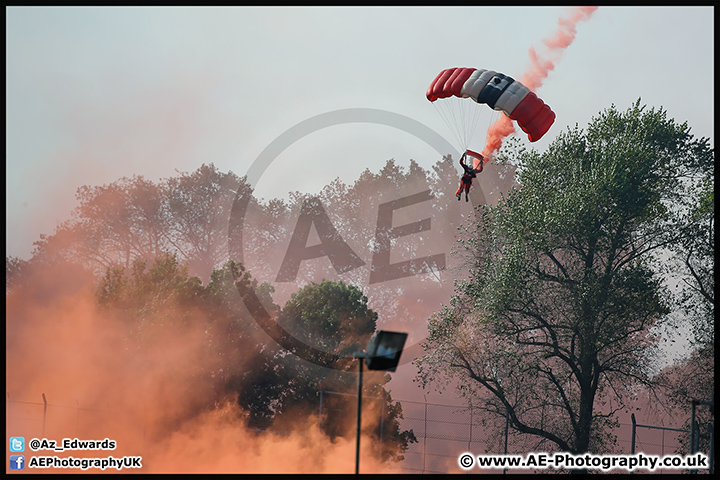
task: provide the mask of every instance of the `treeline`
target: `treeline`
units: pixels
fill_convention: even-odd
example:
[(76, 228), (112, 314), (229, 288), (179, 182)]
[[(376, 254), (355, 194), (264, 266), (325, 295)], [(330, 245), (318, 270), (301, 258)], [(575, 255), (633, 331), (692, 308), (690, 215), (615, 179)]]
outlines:
[[(191, 378), (207, 391), (194, 409), (211, 409), (221, 399), (231, 395), (247, 414), (250, 428), (289, 430), (295, 421), (318, 413), (321, 390), (355, 395), (357, 363), (351, 354), (364, 349), (377, 327), (378, 311), (401, 319), (422, 332), (434, 298), (442, 297), (452, 284), (445, 276), (454, 232), (463, 218), (451, 194), (458, 179), (452, 159), (446, 157), (429, 172), (412, 162), (407, 170), (390, 160), (378, 174), (367, 171), (350, 187), (337, 180), (314, 196), (293, 192), (289, 200), (257, 201), (245, 179), (219, 171), (212, 165), (155, 183), (140, 176), (121, 179), (109, 185), (79, 188), (78, 204), (70, 219), (36, 242), (32, 259), (6, 258), (6, 293), (45, 303), (62, 296), (74, 283), (94, 282), (96, 301), (108, 322), (121, 325), (126, 338), (121, 342), (144, 354), (155, 351), (164, 340), (177, 338), (178, 332), (202, 332), (202, 348)], [(380, 417), (365, 434), (378, 438), (372, 445), (379, 458), (398, 460), (415, 438), (412, 431), (401, 430), (402, 406), (393, 400), (386, 386), (390, 375), (370, 371), (364, 380), (366, 396), (383, 399)], [(324, 432), (332, 438), (353, 434), (355, 404), (346, 396), (325, 396), (320, 421)], [(248, 309), (250, 294), (259, 299), (263, 307), (294, 341), (330, 355), (300, 359), (265, 332)], [(367, 285), (373, 265), (379, 265), (378, 250), (392, 279), (361, 290), (357, 285)], [(427, 239), (418, 245), (417, 236), (400, 243), (392, 225), (421, 224), (418, 232)], [(378, 247), (378, 215), (385, 215), (384, 249)], [(288, 278), (276, 281), (283, 264), (296, 264)], [(318, 241), (327, 248), (318, 255), (307, 255)], [(406, 312), (402, 307), (408, 298), (417, 305)], [(371, 289), (376, 310), (368, 307), (368, 293)], [(10, 315), (9, 330), (21, 316)], [(321, 238), (310, 238), (310, 226)], [(46, 285), (47, 278), (64, 279)], [(327, 281), (340, 275), (345, 280)], [(433, 265), (424, 260), (441, 259)]]

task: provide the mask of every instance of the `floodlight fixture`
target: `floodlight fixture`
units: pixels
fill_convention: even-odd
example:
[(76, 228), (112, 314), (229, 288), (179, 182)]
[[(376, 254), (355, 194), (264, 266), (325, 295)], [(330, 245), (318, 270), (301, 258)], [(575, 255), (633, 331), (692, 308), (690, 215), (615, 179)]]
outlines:
[(366, 350), (365, 362), (369, 370), (382, 370), (394, 372), (399, 362), (402, 351), (408, 335), (408, 333), (387, 331), (380, 330), (376, 334), (370, 341)]

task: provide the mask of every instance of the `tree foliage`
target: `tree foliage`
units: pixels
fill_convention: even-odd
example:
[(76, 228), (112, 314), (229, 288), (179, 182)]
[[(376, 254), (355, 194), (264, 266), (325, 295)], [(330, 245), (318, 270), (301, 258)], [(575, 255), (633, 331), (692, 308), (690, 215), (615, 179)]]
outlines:
[[(678, 230), (681, 234), (679, 240), (671, 246), (672, 255), (664, 270), (678, 280), (679, 286), (675, 304), (683, 320), (682, 325), (691, 333), (688, 339), (691, 349), (691, 354), (663, 371), (662, 379), (668, 390), (667, 395), (671, 404), (684, 413), (687, 420), (683, 425), (684, 429), (690, 430), (690, 417), (686, 414), (693, 401), (705, 403), (714, 400), (714, 260), (715, 256), (714, 241), (714, 172), (712, 161), (700, 165), (699, 173), (688, 179), (688, 183), (698, 192), (685, 196), (685, 207), (678, 216)], [(700, 428), (700, 451), (709, 452), (711, 447), (711, 436), (707, 424), (714, 425), (714, 413), (712, 408), (701, 406), (696, 409), (696, 419)], [(684, 452), (689, 451), (689, 434), (681, 434), (680, 441)]]
[[(164, 255), (148, 266), (144, 259), (136, 259), (129, 271), (119, 267), (107, 269), (96, 290), (98, 301), (105, 311), (124, 323), (128, 336), (137, 349), (152, 350), (154, 344), (176, 336), (179, 330), (188, 329), (201, 333), (204, 345), (202, 357), (198, 359), (198, 378), (211, 379), (214, 393), (206, 397), (205, 408), (212, 408), (215, 401), (228, 394), (236, 395), (238, 404), (247, 412), (250, 426), (261, 429), (292, 430), (297, 419), (319, 413), (320, 390), (349, 394), (356, 393), (355, 362), (351, 353), (363, 349), (375, 331), (377, 314), (367, 307), (367, 299), (357, 287), (329, 281), (309, 285), (295, 294), (282, 310), (272, 303), (272, 286), (259, 284), (241, 264), (231, 261), (213, 272), (207, 285), (188, 273), (189, 268), (173, 255)], [(297, 338), (323, 350), (340, 355), (339, 364), (327, 365), (301, 360), (266, 337), (245, 309), (242, 296), (250, 287), (267, 304), (274, 305), (282, 323)], [(389, 375), (376, 375), (367, 380), (366, 391), (383, 396), (383, 436), (379, 435), (381, 422), (374, 422), (372, 430), (365, 433), (376, 436), (375, 453), (384, 460), (399, 460), (414, 437), (411, 431), (401, 431), (399, 426), (403, 408), (381, 386), (389, 381)], [(326, 402), (322, 423), (324, 432), (333, 439), (352, 435), (355, 404), (332, 399)]]
[(138, 259), (152, 261), (155, 257), (170, 253), (189, 266), (192, 273), (206, 280), (213, 269), (222, 267), (229, 255), (227, 242), (228, 232), (228, 220), (234, 197), (250, 192), (250, 188), (244, 180), (231, 173), (222, 173), (211, 164), (201, 166), (194, 172), (152, 182), (141, 176), (120, 179), (110, 184), (101, 186), (82, 186), (75, 194), (79, 204), (72, 213), (71, 218), (57, 227), (53, 235), (42, 235), (36, 246), (34, 256), (50, 255), (81, 264), (99, 273), (112, 266), (121, 266), (127, 269)]
[(468, 227), (461, 247), (470, 269), (469, 280), (460, 282), (450, 303), (430, 319), (425, 355), (417, 362), (424, 385), (457, 377), (461, 394), (482, 402), (482, 408), (503, 425), (507, 413), (512, 429), (539, 440), (541, 445), (570, 452), (606, 451), (609, 447), (608, 428), (615, 424), (615, 416), (638, 386), (652, 387), (656, 338), (653, 327), (669, 313), (671, 303), (657, 264), (661, 255), (683, 235), (678, 228), (688, 193), (697, 198), (697, 188), (690, 179), (714, 158), (706, 140), (695, 140), (686, 124), (678, 125), (661, 109), (648, 109), (637, 102), (623, 113), (613, 106), (594, 118), (585, 131), (576, 127), (560, 134), (543, 155), (533, 151), (520, 154), (519, 186), (495, 206), (480, 207), (477, 221)]
[[(352, 357), (353, 352), (363, 351), (376, 329), (377, 314), (368, 307), (368, 299), (358, 287), (339, 281), (323, 281), (319, 283), (310, 283), (294, 294), (281, 310), (278, 322), (296, 339), (318, 350), (333, 354), (336, 359), (331, 365), (322, 359), (299, 359), (285, 350), (279, 350), (260, 367), (264, 378), (274, 380), (263, 386), (276, 385), (283, 387), (273, 406), (273, 423), (280, 427), (298, 416), (305, 417), (322, 409), (321, 427), (332, 438), (342, 437), (351, 438), (354, 434), (356, 404), (349, 399), (357, 393), (357, 360)], [(400, 460), (408, 445), (416, 440), (412, 431), (401, 431), (399, 421), (402, 417), (402, 406), (394, 401), (384, 386), (390, 379), (390, 375), (380, 372), (366, 376), (364, 383), (365, 395), (381, 398), (384, 405), (375, 415), (379, 417), (365, 433), (376, 438), (373, 447), (377, 455), (384, 460)], [(244, 401), (255, 402), (259, 400), (246, 396)]]

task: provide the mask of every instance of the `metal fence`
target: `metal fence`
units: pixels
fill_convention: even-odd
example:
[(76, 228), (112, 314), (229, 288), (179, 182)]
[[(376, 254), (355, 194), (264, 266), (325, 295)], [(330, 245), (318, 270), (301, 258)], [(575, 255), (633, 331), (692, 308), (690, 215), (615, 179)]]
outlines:
[[(7, 437), (14, 436), (21, 432), (26, 438), (51, 439), (58, 441), (64, 438), (74, 437), (84, 439), (104, 439), (115, 425), (126, 425), (129, 419), (124, 413), (106, 409), (81, 406), (76, 400), (75, 405), (69, 405), (53, 403), (43, 393), (39, 401), (16, 400), (6, 393), (6, 429)], [(134, 432), (133, 439), (136, 448), (142, 450), (145, 444), (145, 428), (134, 420), (131, 427)]]
[[(469, 407), (457, 406), (435, 403), (401, 400), (404, 418), (401, 424), (403, 429), (412, 429), (419, 443), (411, 445), (404, 455), (405, 459), (401, 468), (411, 473), (430, 474), (453, 472), (464, 472), (457, 464), (460, 453), (467, 452), (478, 454), (485, 453), (487, 446), (487, 438), (484, 430), (478, 424), (478, 412)], [(493, 453), (504, 453), (496, 448)]]
[[(410, 445), (398, 467), (404, 472), (419, 474), (466, 473), (457, 464), (460, 453), (469, 452), (475, 454), (503, 454), (507, 446), (507, 436), (489, 438), (480, 421), (480, 411), (471, 407), (443, 404), (412, 400), (395, 400), (402, 405), (403, 417), (399, 424), (402, 430), (412, 430), (418, 441)], [(50, 403), (44, 394), (39, 401), (14, 400), (8, 394), (6, 400), (6, 431), (8, 436), (15, 435), (17, 426), (21, 425), (25, 436), (41, 438), (61, 438), (70, 435), (93, 435), (103, 439), (107, 431), (102, 429), (114, 422), (122, 422), (122, 413), (76, 405), (63, 405)], [(623, 453), (641, 452), (658, 455), (667, 455), (681, 453), (680, 435), (688, 430), (657, 426), (636, 424), (633, 414), (632, 423), (620, 423), (621, 431), (632, 433), (618, 435), (618, 448)], [(333, 408), (347, 409), (354, 404), (356, 395), (336, 392), (324, 391), (320, 394), (318, 412), (321, 419)], [(363, 405), (377, 403), (376, 411), (380, 425), (380, 439), (384, 434), (385, 403), (381, 397), (363, 396)], [(511, 453), (525, 453), (512, 443), (507, 451)], [(335, 397), (344, 397), (347, 401), (343, 403), (328, 401)], [(502, 473), (502, 470), (486, 470), (482, 473)], [(142, 430), (137, 436), (145, 439)], [(658, 473), (673, 473), (669, 470)], [(325, 428), (320, 421), (319, 428)]]

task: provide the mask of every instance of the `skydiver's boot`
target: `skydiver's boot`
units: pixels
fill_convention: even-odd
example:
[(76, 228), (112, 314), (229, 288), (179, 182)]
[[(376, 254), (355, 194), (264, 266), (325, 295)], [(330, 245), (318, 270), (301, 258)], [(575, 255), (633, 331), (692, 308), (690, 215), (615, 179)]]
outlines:
[(465, 197), (467, 203), (469, 200), (467, 193)]
[(457, 200), (460, 201), (461, 197), (461, 194), (459, 193), (455, 196), (457, 196)]

